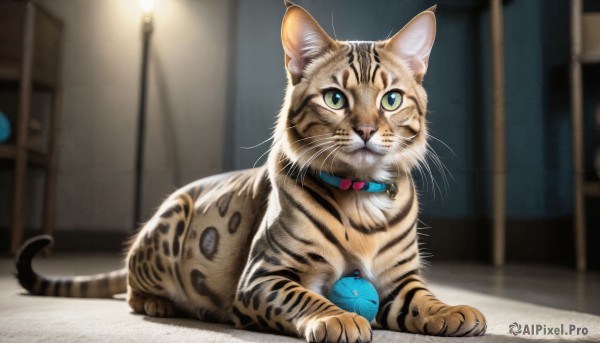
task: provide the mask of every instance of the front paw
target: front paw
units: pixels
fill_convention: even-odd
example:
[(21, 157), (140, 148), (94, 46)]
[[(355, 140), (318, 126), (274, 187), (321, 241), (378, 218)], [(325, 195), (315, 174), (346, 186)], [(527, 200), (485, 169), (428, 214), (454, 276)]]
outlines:
[(416, 326), (424, 334), (438, 336), (479, 336), (485, 333), (487, 326), (485, 318), (481, 312), (477, 309), (466, 305), (460, 305), (458, 306), (448, 306), (441, 309), (435, 314), (422, 317), (418, 315), (414, 317), (415, 311), (413, 314)]
[(363, 317), (355, 313), (346, 312), (338, 315), (334, 315), (311, 319), (305, 329), (305, 336), (308, 342), (325, 342), (329, 343), (334, 342), (345, 342), (349, 343), (354, 342), (367, 343), (372, 341), (372, 332), (370, 323)]
[(144, 309), (146, 314), (153, 317), (173, 317), (175, 313), (174, 307), (171, 301), (165, 298), (152, 296), (146, 299), (144, 303)]

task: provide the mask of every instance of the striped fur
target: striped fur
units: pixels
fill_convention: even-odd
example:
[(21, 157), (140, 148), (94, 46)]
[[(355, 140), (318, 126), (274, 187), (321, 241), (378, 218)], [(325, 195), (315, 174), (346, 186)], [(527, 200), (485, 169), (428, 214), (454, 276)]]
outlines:
[[(372, 338), (371, 324), (363, 317), (342, 310), (326, 298), (335, 280), (357, 270), (374, 284), (380, 297), (380, 308), (376, 320), (384, 329), (442, 336), (470, 336), (484, 334), (486, 326), (485, 319), (478, 310), (468, 306), (450, 306), (438, 300), (428, 289), (420, 273), (421, 263), (417, 234), (418, 197), (411, 175), (412, 169), (423, 163), (427, 145), (427, 96), (422, 85), (435, 32), (434, 8), (422, 12), (390, 40), (378, 42), (344, 42), (331, 39), (305, 10), (286, 1), (287, 10), (282, 27), (282, 39), (289, 82), (284, 105), (279, 116), (267, 165), (260, 168), (220, 175), (197, 181), (173, 193), (133, 240), (126, 259), (126, 272), (78, 279), (54, 279), (37, 275), (31, 268), (31, 257), (49, 242), (48, 236), (30, 241), (21, 252), (18, 262), (19, 282), (33, 294), (65, 296), (107, 296), (127, 289), (129, 305), (137, 312), (153, 316), (191, 315), (206, 321), (233, 323), (239, 328), (275, 332), (301, 336), (310, 342), (370, 342)], [(342, 191), (320, 181), (317, 176), (320, 171), (355, 179), (398, 184), (398, 194), (394, 199), (385, 193)], [(331, 89), (342, 93), (347, 104), (337, 109), (328, 104), (325, 96)], [(381, 99), (391, 90), (402, 101), (397, 108), (387, 110)]]

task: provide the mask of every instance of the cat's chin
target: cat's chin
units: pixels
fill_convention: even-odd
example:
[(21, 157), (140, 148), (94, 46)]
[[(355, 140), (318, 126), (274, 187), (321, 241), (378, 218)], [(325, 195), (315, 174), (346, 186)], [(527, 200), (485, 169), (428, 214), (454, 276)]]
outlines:
[(379, 163), (382, 159), (384, 155), (374, 152), (367, 148), (361, 148), (350, 152), (345, 152), (342, 158), (346, 161), (345, 162), (353, 166), (358, 169), (366, 168), (370, 168)]

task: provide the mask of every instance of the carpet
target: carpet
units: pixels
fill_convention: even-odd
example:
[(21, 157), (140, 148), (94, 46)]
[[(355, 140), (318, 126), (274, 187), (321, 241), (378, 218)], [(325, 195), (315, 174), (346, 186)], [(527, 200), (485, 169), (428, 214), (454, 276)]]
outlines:
[[(301, 342), (305, 340), (284, 336), (237, 330), (230, 326), (205, 323), (191, 319), (159, 319), (133, 314), (124, 299), (82, 299), (39, 297), (24, 294), (12, 276), (10, 263), (7, 259), (2, 265), (0, 277), (0, 342), (197, 342), (235, 343), (240, 342), (273, 343)], [(486, 342), (588, 341), (600, 343), (600, 316), (556, 309), (488, 295), (453, 287), (437, 282), (430, 285), (439, 298), (451, 304), (470, 304), (482, 310), (488, 321), (488, 330), (486, 336), (473, 338), (444, 338), (391, 332), (383, 330), (374, 330), (374, 342), (467, 342), (471, 343)], [(580, 328), (580, 335), (547, 333), (548, 328), (561, 328), (568, 332), (571, 324)], [(515, 322), (515, 328), (521, 327), (521, 333), (515, 336), (509, 332), (509, 326)], [(73, 261), (74, 268), (85, 268), (86, 261)], [(535, 334), (536, 325), (540, 325), (541, 330)], [(587, 335), (581, 335), (583, 327), (587, 330)]]

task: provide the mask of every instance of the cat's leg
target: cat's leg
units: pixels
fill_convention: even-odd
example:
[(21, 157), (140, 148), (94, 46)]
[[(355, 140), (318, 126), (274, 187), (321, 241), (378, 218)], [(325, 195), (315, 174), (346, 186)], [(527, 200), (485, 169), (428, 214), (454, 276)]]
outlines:
[[(439, 300), (428, 290), (425, 282), (420, 275), (420, 264), (417, 244), (414, 240), (413, 247), (403, 251), (405, 256), (384, 274), (380, 279), (388, 279), (387, 286), (380, 293), (380, 307), (376, 318), (383, 328), (398, 331), (440, 336), (472, 336), (483, 335), (486, 330), (486, 319), (478, 309), (466, 305), (450, 306)], [(402, 251), (395, 256), (403, 256)]]
[(293, 335), (304, 336), (308, 342), (372, 342), (372, 333), (370, 324), (365, 318), (341, 309), (322, 296), (307, 289), (301, 285), (297, 269), (281, 266), (275, 269), (259, 262), (251, 263), (255, 265), (241, 281), (232, 311), (234, 322), (238, 328), (272, 331), (276, 331)]
[(487, 329), (485, 317), (478, 309), (465, 305), (451, 306), (437, 299), (429, 290), (420, 274), (421, 264), (417, 235), (416, 219), (414, 224), (398, 235), (399, 239), (395, 239), (384, 245), (377, 251), (375, 261), (380, 301), (379, 311), (376, 318), (383, 328), (398, 331), (441, 336), (472, 336), (483, 335)]
[(377, 320), (384, 328), (399, 331), (439, 336), (476, 336), (483, 335), (487, 328), (485, 317), (478, 309), (466, 305), (450, 306), (439, 300), (428, 290), (423, 280), (414, 272), (399, 280), (381, 302)]

